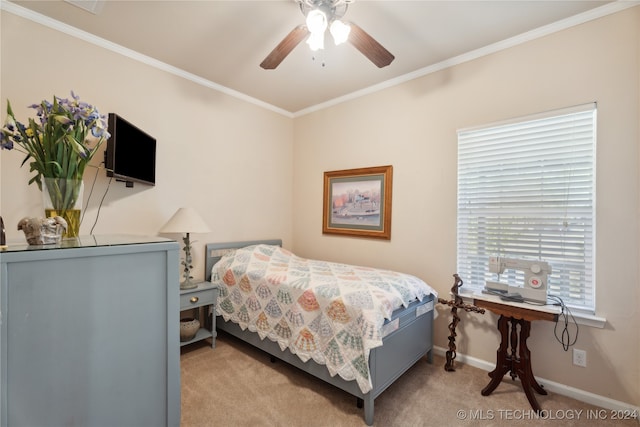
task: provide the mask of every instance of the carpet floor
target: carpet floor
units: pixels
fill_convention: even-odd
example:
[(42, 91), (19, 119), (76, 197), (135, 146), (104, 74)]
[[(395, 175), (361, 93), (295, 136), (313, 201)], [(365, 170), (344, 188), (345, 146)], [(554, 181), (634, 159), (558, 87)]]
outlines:
[[(354, 397), (307, 374), (281, 361), (271, 363), (269, 355), (224, 333), (219, 333), (215, 350), (205, 341), (183, 347), (181, 353), (181, 427), (270, 426), (293, 426), (315, 427), (364, 426), (363, 409), (357, 408)], [(508, 426), (531, 425), (567, 427), (580, 426), (639, 426), (638, 420), (615, 420), (616, 411), (599, 408), (558, 394), (536, 395), (544, 411), (539, 418), (531, 409), (518, 380), (505, 379), (490, 396), (482, 396), (479, 391), (489, 383), (488, 372), (456, 362), (456, 372), (445, 372), (443, 357), (434, 356), (434, 364), (429, 364), (424, 357), (375, 400), (374, 425), (379, 426)]]

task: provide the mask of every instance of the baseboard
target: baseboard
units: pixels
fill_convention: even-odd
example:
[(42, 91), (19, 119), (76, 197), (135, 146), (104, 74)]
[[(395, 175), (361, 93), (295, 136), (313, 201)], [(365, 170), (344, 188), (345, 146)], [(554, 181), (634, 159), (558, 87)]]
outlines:
[[(632, 413), (640, 414), (640, 407), (634, 406), (630, 404), (612, 399), (566, 385), (538, 377), (535, 379), (548, 390), (552, 392), (578, 400), (592, 405), (611, 410), (627, 411)], [(458, 353), (456, 353), (455, 362), (464, 363), (470, 366), (487, 371), (492, 371), (495, 367), (495, 363), (488, 362), (484, 360)], [(434, 353), (445, 358), (448, 350), (442, 347), (434, 346)], [(640, 416), (638, 419), (640, 425)]]

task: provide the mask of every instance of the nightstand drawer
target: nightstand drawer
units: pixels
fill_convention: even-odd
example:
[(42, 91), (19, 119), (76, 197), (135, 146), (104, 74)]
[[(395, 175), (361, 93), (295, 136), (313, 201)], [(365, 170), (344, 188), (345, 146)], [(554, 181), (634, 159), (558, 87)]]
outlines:
[(211, 337), (212, 348), (215, 348), (215, 343), (217, 334), (215, 329), (216, 309), (216, 302), (219, 291), (218, 287), (210, 282), (206, 281), (204, 282), (196, 283), (196, 287), (192, 289), (180, 289), (180, 311), (193, 311), (189, 317), (193, 316), (199, 319), (200, 323), (200, 328), (192, 338), (190, 336), (181, 337), (180, 347), (186, 345)]
[(180, 295), (180, 309), (183, 310), (189, 309), (191, 307), (198, 307), (203, 305), (214, 304), (216, 299), (217, 294), (217, 290), (208, 289), (203, 291), (198, 291)]

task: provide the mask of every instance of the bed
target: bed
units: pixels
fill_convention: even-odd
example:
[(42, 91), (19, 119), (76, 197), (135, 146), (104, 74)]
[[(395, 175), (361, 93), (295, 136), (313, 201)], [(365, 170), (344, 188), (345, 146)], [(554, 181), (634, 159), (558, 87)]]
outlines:
[[(281, 247), (281, 239), (206, 244), (205, 280), (218, 284), (220, 291), (216, 309), (216, 328), (261, 349), (267, 353), (355, 396), (359, 407), (364, 407), (364, 419), (367, 425), (373, 425), (375, 399), (407, 370), (424, 357), (432, 364), (434, 302), (438, 301), (436, 292), (424, 282), (412, 276), (394, 272), (300, 258)], [(354, 282), (357, 289), (336, 291), (336, 281)], [(316, 317), (310, 323), (300, 319), (311, 314)], [(310, 282), (307, 272), (316, 279), (321, 281)], [(249, 290), (258, 294), (249, 296)], [(394, 299), (393, 304), (384, 298)], [(356, 330), (363, 333), (356, 337)], [(341, 294), (336, 302), (336, 293)], [(372, 280), (364, 284), (363, 279)]]

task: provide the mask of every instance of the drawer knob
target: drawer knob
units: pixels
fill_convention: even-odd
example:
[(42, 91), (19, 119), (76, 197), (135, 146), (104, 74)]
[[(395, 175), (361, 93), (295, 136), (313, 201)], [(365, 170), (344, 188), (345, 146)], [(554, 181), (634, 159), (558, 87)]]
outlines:
[(197, 303), (199, 301), (199, 297), (195, 296), (193, 297), (191, 297), (190, 300), (191, 303)]

